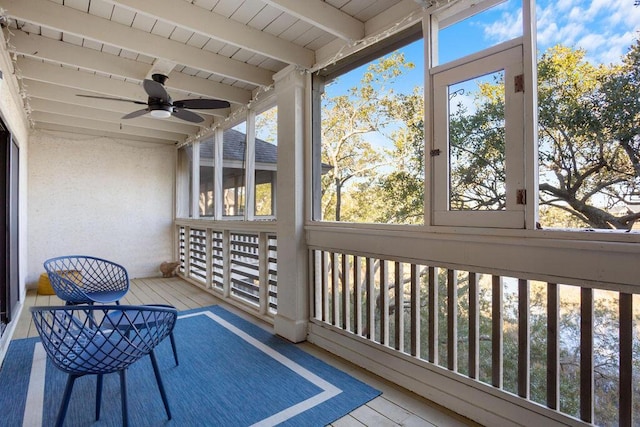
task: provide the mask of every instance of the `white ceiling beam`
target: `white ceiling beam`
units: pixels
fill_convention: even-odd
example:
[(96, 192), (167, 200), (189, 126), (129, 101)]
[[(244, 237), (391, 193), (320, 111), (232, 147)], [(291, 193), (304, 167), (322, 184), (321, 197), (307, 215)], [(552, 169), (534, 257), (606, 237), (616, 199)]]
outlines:
[(196, 134), (199, 130), (198, 126), (179, 123), (178, 120), (156, 119), (149, 116), (143, 116), (132, 119), (122, 119), (122, 114), (115, 112), (74, 104), (66, 103), (59, 100), (51, 100), (40, 98), (31, 98), (29, 104), (33, 111), (53, 113), (68, 116), (74, 116), (80, 118), (105, 121), (108, 122), (130, 124), (142, 128), (153, 129), (166, 132), (171, 133), (177, 136), (181, 135), (185, 137), (191, 135)]
[(365, 35), (365, 28), (364, 23), (358, 20), (323, 1), (317, 0), (262, 0), (266, 3), (317, 27), (346, 41), (355, 41), (363, 39)]
[[(127, 9), (152, 17), (220, 41), (270, 57), (289, 64), (296, 64), (309, 69), (314, 64), (314, 52), (305, 48), (235, 21), (197, 6), (184, 2), (177, 2), (173, 0), (155, 0), (151, 2), (147, 0), (104, 0), (110, 3), (121, 6)], [(303, 8), (307, 7), (308, 0), (304, 2)]]
[(18, 30), (14, 30), (10, 38), (11, 42), (10, 50), (26, 56), (53, 61), (63, 64), (76, 67), (140, 81), (144, 79), (149, 68), (148, 64), (143, 63), (109, 54), (103, 53), (94, 49), (87, 48)]
[[(141, 85), (100, 76), (87, 72), (80, 72), (76, 70), (55, 65), (35, 60), (19, 57), (16, 62), (16, 66), (20, 72), (25, 78), (59, 85), (74, 89), (84, 90), (96, 93), (101, 95), (139, 101), (147, 103), (147, 96)], [(104, 102), (118, 102), (105, 100)], [(131, 107), (136, 107), (132, 102)]]
[[(141, 81), (147, 77), (150, 69), (149, 65), (95, 50), (16, 30), (11, 38), (12, 48), (16, 53), (35, 58), (43, 59), (101, 73), (118, 76), (127, 79)], [(233, 103), (244, 105), (248, 104), (252, 98), (250, 91), (201, 78), (186, 75), (182, 73), (172, 72), (166, 83), (167, 89), (190, 93), (209, 98), (223, 99)], [(228, 111), (220, 111), (219, 116), (225, 116)]]
[(113, 132), (106, 130), (97, 129), (85, 127), (79, 127), (74, 124), (71, 125), (67, 124), (51, 123), (44, 121), (40, 121), (35, 124), (35, 129), (40, 130), (49, 131), (64, 132), (83, 135), (90, 135), (98, 137), (117, 139), (124, 139), (136, 141), (145, 142), (168, 145), (174, 145), (175, 141), (169, 141), (165, 139), (161, 139), (144, 136), (139, 136), (128, 134), (124, 134), (120, 132)]
[[(75, 96), (76, 94), (95, 95), (95, 93), (82, 90), (71, 90), (67, 87), (29, 79), (23, 78), (23, 83), (29, 95), (30, 105), (34, 99), (48, 100), (106, 112), (117, 113), (120, 117), (135, 110), (138, 106), (124, 102), (101, 100)], [(201, 128), (207, 128), (213, 126), (215, 122), (215, 118), (209, 114), (204, 113), (197, 111), (206, 120), (198, 124), (191, 123), (172, 117), (163, 120), (147, 119), (143, 117), (137, 118), (146, 124), (148, 120), (149, 127), (141, 124), (142, 127), (148, 127), (171, 131), (188, 134), (194, 134)]]
[(9, 17), (54, 29), (101, 43), (136, 52), (155, 58), (160, 58), (232, 79), (260, 86), (269, 86), (272, 82), (273, 72), (236, 60), (124, 25), (46, 0), (4, 0), (2, 5)]
[(90, 129), (111, 132), (116, 134), (131, 135), (138, 137), (145, 137), (154, 138), (160, 141), (173, 142), (182, 142), (185, 138), (180, 135), (174, 139), (166, 137), (175, 134), (149, 129), (145, 129), (130, 125), (124, 125), (97, 120), (85, 119), (80, 119), (75, 117), (45, 112), (33, 112), (32, 119), (37, 123), (41, 122), (61, 125), (72, 126), (78, 128)]

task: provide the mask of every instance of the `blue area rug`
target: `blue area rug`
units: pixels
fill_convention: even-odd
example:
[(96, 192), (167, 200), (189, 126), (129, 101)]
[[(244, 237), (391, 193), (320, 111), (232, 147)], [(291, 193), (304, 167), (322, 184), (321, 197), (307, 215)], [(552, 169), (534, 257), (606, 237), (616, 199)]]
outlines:
[[(174, 331), (181, 365), (175, 366), (168, 338), (156, 350), (173, 417), (171, 421), (167, 420), (149, 359), (144, 358), (129, 369), (127, 378), (130, 421), (132, 426), (267, 426), (272, 425), (295, 426), (322, 426), (332, 422), (379, 395), (379, 391), (330, 366), (281, 339), (217, 306), (182, 312)], [(0, 426), (53, 425), (57, 414), (67, 375), (54, 368), (44, 357), (38, 338), (11, 341), (0, 375)], [(76, 381), (64, 426), (121, 426), (119, 382), (117, 374), (105, 375), (100, 422), (94, 422), (95, 376), (82, 377)], [(44, 387), (39, 385), (45, 377)]]

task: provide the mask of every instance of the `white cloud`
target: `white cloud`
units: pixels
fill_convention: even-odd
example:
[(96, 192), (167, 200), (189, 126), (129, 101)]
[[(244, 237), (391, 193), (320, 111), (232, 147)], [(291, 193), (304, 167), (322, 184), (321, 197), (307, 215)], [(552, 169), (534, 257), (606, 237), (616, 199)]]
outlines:
[(522, 15), (521, 10), (513, 12), (503, 12), (501, 15), (501, 19), (499, 22), (495, 22), (490, 25), (484, 27), (484, 35), (491, 40), (499, 42), (508, 40), (522, 35)]
[[(598, 16), (599, 16), (601, 12), (606, 13), (611, 10), (612, 3), (614, 3), (614, 8), (616, 2), (611, 2), (610, 0), (593, 0), (587, 9), (585, 14), (584, 19), (590, 20), (594, 20)], [(624, 3), (624, 0), (618, 0), (618, 4), (620, 5)], [(631, 5), (630, 1), (627, 2)]]
[(572, 22), (560, 27), (556, 34), (556, 44), (558, 43), (562, 44), (566, 46), (575, 47), (577, 41), (585, 32), (585, 28), (583, 24), (578, 22)]
[(571, 9), (575, 3), (577, 1), (573, 0), (559, 0), (555, 5), (558, 11), (561, 12), (566, 12), (566, 11)]
[(603, 35), (599, 34), (587, 34), (579, 40), (576, 44), (577, 47), (583, 49), (588, 52), (595, 52), (604, 46), (608, 45), (608, 40)]
[(546, 50), (545, 47), (551, 46), (557, 43), (556, 36), (557, 38), (558, 28), (556, 23), (553, 22), (541, 28), (538, 28), (537, 38), (538, 44), (538, 48), (542, 50)]
[(620, 64), (623, 56), (627, 53), (629, 48), (638, 36), (637, 32), (630, 31), (622, 34), (616, 34), (607, 38), (606, 43), (602, 49), (595, 51), (593, 55), (589, 54), (590, 57), (593, 57), (594, 62), (606, 64)]
[(590, 60), (603, 63), (619, 62), (620, 58), (638, 35), (637, 31), (640, 27), (640, 7), (634, 7), (632, 0), (538, 0), (537, 7), (538, 49), (542, 52), (552, 45), (561, 44), (571, 47), (585, 49)]

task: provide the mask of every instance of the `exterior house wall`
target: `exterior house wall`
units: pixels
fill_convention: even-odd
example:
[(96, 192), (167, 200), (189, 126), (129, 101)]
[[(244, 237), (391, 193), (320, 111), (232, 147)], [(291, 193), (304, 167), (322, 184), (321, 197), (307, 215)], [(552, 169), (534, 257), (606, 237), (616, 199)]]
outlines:
[[(0, 85), (0, 115), (4, 123), (9, 129), (15, 142), (19, 148), (19, 188), (20, 194), (18, 195), (19, 203), (18, 209), (19, 223), (18, 239), (19, 245), (19, 301), (23, 302), (25, 294), (26, 257), (27, 253), (26, 237), (27, 233), (27, 222), (26, 218), (27, 204), (26, 190), (27, 186), (27, 158), (29, 138), (29, 124), (23, 108), (23, 101), (19, 93), (19, 87), (14, 72), (14, 68), (9, 55), (5, 48), (6, 44), (4, 37), (4, 33), (0, 31), (0, 70), (2, 74)], [(9, 324), (5, 333), (0, 336), (0, 365), (7, 350), (10, 338), (17, 323), (17, 316)]]
[(28, 263), (27, 286), (34, 286), (43, 270), (43, 261), (51, 257), (73, 254), (91, 255), (112, 260), (126, 267), (131, 278), (159, 276), (160, 262), (170, 260), (173, 252), (172, 230), (176, 150), (174, 146), (53, 132), (34, 131), (32, 135), (29, 154)]

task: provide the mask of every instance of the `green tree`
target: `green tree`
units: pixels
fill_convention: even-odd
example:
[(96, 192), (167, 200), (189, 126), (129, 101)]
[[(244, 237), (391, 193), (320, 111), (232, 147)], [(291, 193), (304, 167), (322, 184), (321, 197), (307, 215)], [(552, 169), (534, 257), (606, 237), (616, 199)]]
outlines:
[[(637, 191), (639, 173), (637, 152), (633, 151), (638, 143), (638, 121), (640, 114), (638, 97), (640, 80), (630, 70), (639, 65), (637, 42), (625, 58), (624, 66), (594, 66), (585, 60), (586, 51), (556, 46), (543, 55), (539, 63), (539, 111), (540, 169), (541, 177), (540, 192), (541, 204), (567, 211), (588, 226), (596, 228), (629, 228), (637, 218), (638, 214), (623, 213), (617, 215), (611, 210), (616, 206), (626, 205)], [(634, 90), (636, 101), (632, 101)]]
[[(543, 225), (625, 229), (631, 227), (640, 214), (622, 208), (633, 204), (640, 194), (640, 70), (640, 41), (636, 41), (619, 65), (593, 65), (586, 60), (586, 51), (560, 46), (552, 47), (542, 55), (538, 63), (539, 143), (539, 158), (541, 218)], [(460, 105), (452, 114), (450, 123), (451, 165), (452, 205), (466, 209), (502, 209), (504, 201), (504, 112), (503, 81), (480, 84), (475, 95), (475, 109), (472, 113)]]
[[(361, 193), (374, 183), (380, 169), (390, 163), (387, 154), (372, 141), (373, 134), (384, 134), (388, 126), (395, 120), (394, 112), (397, 101), (397, 95), (390, 86), (405, 70), (413, 68), (413, 63), (406, 61), (402, 53), (396, 52), (369, 64), (358, 85), (348, 90), (346, 94), (324, 99), (322, 111), (322, 162), (330, 167), (321, 180), (323, 218), (328, 219), (355, 221), (372, 221), (376, 210), (371, 208), (371, 196), (368, 203)], [(355, 191), (344, 192), (350, 185)]]
[[(424, 199), (424, 104), (422, 88), (416, 86), (411, 94), (399, 94), (394, 101), (388, 108), (393, 118), (402, 125), (390, 135), (393, 146), (387, 152), (387, 156), (393, 159), (394, 169), (387, 174), (377, 177), (375, 184), (377, 197), (374, 199), (380, 201), (375, 219), (376, 222), (406, 224), (418, 224), (423, 222)], [(391, 199), (395, 203), (387, 203)]]

